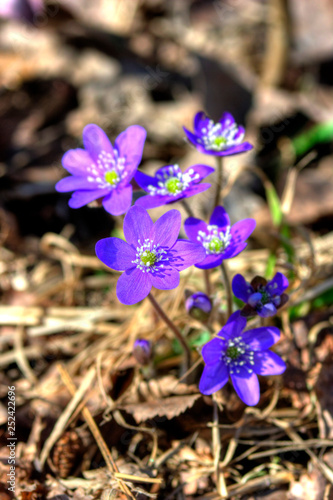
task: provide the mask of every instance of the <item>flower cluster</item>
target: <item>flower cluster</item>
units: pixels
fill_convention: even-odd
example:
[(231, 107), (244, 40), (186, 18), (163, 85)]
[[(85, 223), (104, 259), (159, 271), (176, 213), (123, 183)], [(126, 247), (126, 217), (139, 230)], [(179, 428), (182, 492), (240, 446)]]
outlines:
[[(177, 336), (190, 359), (190, 351), (182, 335), (163, 312), (150, 294), (152, 288), (168, 290), (178, 287), (180, 280), (179, 273), (193, 265), (200, 269), (216, 268), (226, 260), (236, 256), (245, 249), (249, 237), (255, 229), (255, 220), (248, 218), (231, 225), (228, 214), (222, 206), (215, 206), (208, 223), (192, 216), (185, 220), (184, 230), (188, 239), (178, 239), (181, 228), (181, 213), (176, 210), (170, 210), (153, 222), (147, 210), (191, 197), (210, 188), (210, 184), (201, 182), (215, 170), (211, 167), (201, 164), (193, 165), (183, 172), (177, 164), (161, 167), (152, 177), (137, 169), (141, 161), (146, 134), (145, 129), (137, 125), (129, 127), (117, 137), (113, 146), (103, 130), (96, 125), (90, 123), (83, 131), (84, 150), (80, 148), (68, 151), (62, 158), (63, 166), (71, 175), (59, 181), (55, 188), (60, 192), (74, 191), (69, 201), (69, 207), (79, 208), (96, 200), (100, 200), (105, 210), (113, 215), (126, 214), (123, 223), (124, 239), (114, 237), (104, 238), (96, 243), (96, 256), (108, 267), (122, 273), (117, 282), (116, 290), (119, 301), (126, 305), (134, 305), (149, 295), (151, 302)], [(246, 303), (243, 309), (231, 314), (231, 295), (228, 303), (231, 316), (215, 338), (202, 347), (202, 354), (205, 365), (199, 385), (200, 392), (209, 395), (222, 388), (230, 378), (239, 397), (248, 405), (256, 405), (260, 397), (258, 375), (277, 375), (285, 371), (285, 363), (280, 357), (268, 349), (279, 340), (280, 332), (276, 327), (262, 327), (245, 331), (246, 317), (256, 314), (263, 317), (272, 316), (288, 299), (284, 292), (289, 282), (280, 272), (269, 282), (258, 276), (249, 283), (239, 274), (234, 277), (232, 287), (234, 295)], [(188, 138), (200, 152), (215, 156), (235, 155), (249, 150), (253, 147), (244, 140), (244, 128), (237, 125), (230, 113), (225, 113), (217, 124), (200, 111), (194, 118), (194, 133), (184, 129)], [(204, 322), (209, 321), (212, 305), (212, 298), (201, 292), (196, 292), (187, 298), (185, 306), (190, 315)], [(143, 339), (138, 339), (133, 346), (133, 356), (142, 364), (148, 363), (151, 357), (151, 344)], [(132, 206), (132, 179), (146, 193)], [(217, 197), (214, 205), (219, 205)]]

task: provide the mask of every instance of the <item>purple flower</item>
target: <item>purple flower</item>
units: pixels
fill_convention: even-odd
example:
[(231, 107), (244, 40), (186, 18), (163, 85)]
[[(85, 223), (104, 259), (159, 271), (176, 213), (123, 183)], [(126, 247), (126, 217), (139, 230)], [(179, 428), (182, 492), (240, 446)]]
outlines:
[(133, 354), (134, 358), (138, 361), (139, 364), (144, 365), (148, 364), (151, 358), (152, 354), (152, 349), (151, 344), (148, 340), (144, 339), (137, 339), (134, 343), (133, 350)]
[(149, 194), (138, 199), (135, 204), (143, 207), (147, 209), (153, 208), (177, 201), (181, 199), (190, 197), (206, 190), (212, 185), (207, 183), (198, 184), (207, 176), (214, 172), (214, 168), (203, 165), (195, 165), (190, 167), (183, 173), (178, 165), (163, 166), (156, 172), (154, 177), (149, 176), (138, 170), (135, 175), (135, 180), (140, 187)]
[(201, 111), (196, 114), (194, 120), (194, 133), (183, 127), (187, 137), (201, 153), (217, 156), (225, 156), (237, 154), (248, 151), (254, 147), (249, 142), (242, 142), (245, 134), (245, 130), (242, 126), (238, 126), (230, 113), (225, 112), (219, 122), (215, 123), (207, 117), (205, 113)]
[(33, 22), (35, 14), (36, 15), (43, 10), (43, 0), (1, 0), (0, 11), (0, 17), (10, 18), (24, 20), (29, 22)]
[(85, 149), (78, 149), (70, 150), (63, 156), (62, 163), (65, 169), (72, 175), (61, 180), (56, 184), (56, 190), (60, 192), (74, 191), (68, 205), (72, 208), (79, 208), (95, 200), (102, 198), (102, 204), (106, 211), (113, 215), (125, 214), (131, 205), (132, 197), (132, 187), (130, 183), (141, 160), (146, 133), (143, 127), (135, 125), (128, 128), (118, 136), (113, 147), (104, 131), (96, 125), (90, 124), (83, 129), (83, 141)]
[(234, 257), (240, 253), (247, 245), (245, 241), (254, 230), (256, 223), (254, 219), (245, 219), (237, 222), (231, 226), (228, 214), (223, 207), (219, 206), (214, 209), (208, 225), (202, 220), (191, 217), (186, 220), (184, 226), (185, 232), (190, 240), (200, 243), (206, 251), (206, 258), (195, 266), (201, 269), (209, 269), (219, 266), (223, 260)]
[(176, 288), (179, 284), (179, 272), (202, 260), (205, 254), (201, 245), (185, 240), (177, 240), (181, 224), (181, 216), (179, 211), (171, 210), (162, 215), (154, 224), (145, 208), (134, 206), (127, 213), (124, 220), (123, 230), (126, 241), (113, 237), (100, 240), (96, 245), (96, 255), (102, 262), (112, 269), (125, 272), (119, 277), (117, 284), (117, 296), (120, 302), (127, 305), (135, 304), (145, 298), (150, 292), (152, 286), (158, 289), (167, 290)]
[(208, 318), (212, 309), (212, 303), (209, 297), (205, 293), (201, 292), (196, 292), (188, 297), (185, 302), (185, 306), (188, 313), (192, 317), (201, 321), (206, 321)]
[(275, 315), (277, 311), (277, 309), (286, 303), (288, 299), (288, 295), (284, 293), (288, 286), (289, 285), (288, 280), (282, 273), (278, 272), (271, 281), (268, 282), (263, 278), (257, 275), (249, 284), (242, 275), (238, 274), (233, 278), (232, 285), (232, 289), (235, 296), (247, 304), (240, 313), (245, 316), (249, 316), (257, 314), (262, 317), (267, 317)]
[(246, 325), (246, 319), (237, 311), (231, 315), (228, 321), (215, 338), (203, 346), (202, 351), (205, 367), (199, 385), (199, 391), (206, 395), (210, 395), (223, 387), (230, 377), (237, 394), (246, 405), (253, 406), (258, 403), (260, 396), (260, 390), (257, 375), (277, 375), (283, 373), (286, 368), (284, 361), (275, 353), (268, 349), (279, 340), (280, 334), (279, 329), (275, 327), (263, 327), (252, 329), (242, 333)]

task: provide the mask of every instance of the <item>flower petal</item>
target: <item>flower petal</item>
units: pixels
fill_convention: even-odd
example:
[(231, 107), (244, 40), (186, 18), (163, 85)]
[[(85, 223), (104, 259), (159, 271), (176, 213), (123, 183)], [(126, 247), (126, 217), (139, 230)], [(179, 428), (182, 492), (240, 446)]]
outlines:
[(74, 192), (71, 197), (68, 203), (71, 208), (80, 208), (85, 205), (93, 201), (103, 197), (107, 195), (110, 191), (109, 187), (104, 189), (86, 190), (79, 190)]
[(150, 291), (152, 286), (150, 273), (145, 273), (140, 270), (136, 268), (132, 268), (127, 270), (119, 277), (116, 290), (117, 292), (117, 296), (120, 302), (126, 305), (132, 305), (144, 299), (148, 295)]
[(218, 267), (222, 262), (224, 258), (222, 254), (213, 254), (209, 255), (206, 255), (206, 257), (204, 260), (197, 264), (194, 266), (200, 269), (210, 269)]
[(268, 303), (264, 305), (263, 306), (263, 307), (257, 311), (258, 315), (262, 317), (269, 317), (274, 316), (277, 312), (277, 310), (274, 304), (272, 303)]
[(144, 208), (135, 205), (129, 209), (124, 219), (123, 229), (125, 238), (128, 243), (132, 245), (136, 248), (139, 244), (138, 241), (140, 240), (142, 245), (145, 239), (149, 238), (153, 228), (153, 222), (148, 213)]
[(224, 363), (220, 362), (215, 364), (205, 366), (199, 384), (199, 390), (202, 394), (209, 395), (213, 394), (223, 387), (227, 383), (229, 376), (228, 369)]
[(286, 363), (274, 352), (270, 351), (263, 351), (261, 352), (255, 352), (253, 357), (254, 361), (253, 368), (256, 374), (265, 376), (270, 375), (277, 375), (281, 374), (285, 371), (286, 367)]
[(244, 342), (254, 351), (262, 351), (268, 349), (279, 340), (280, 336), (280, 332), (278, 328), (268, 326), (270, 327), (261, 327), (249, 330), (243, 333), (243, 338)]
[(203, 221), (199, 219), (192, 217), (190, 217), (185, 220), (184, 227), (184, 229), (186, 234), (189, 239), (195, 242), (197, 242), (198, 232), (202, 231), (206, 233), (208, 232), (207, 228), (207, 224)]
[(183, 128), (183, 129), (189, 141), (199, 148), (200, 144), (199, 142), (198, 144), (198, 137), (190, 131), (184, 127)]
[(203, 247), (198, 243), (193, 242), (188, 240), (178, 240), (172, 248), (168, 253), (172, 255), (169, 258), (169, 262), (171, 266), (179, 271), (186, 269), (191, 266), (201, 262), (205, 257), (206, 253)]
[(144, 191), (148, 191), (148, 186), (152, 186), (158, 188), (158, 184), (159, 180), (155, 177), (150, 176), (141, 171), (136, 171), (134, 178), (137, 183)]
[(143, 149), (147, 133), (145, 129), (138, 125), (134, 125), (129, 127), (119, 135), (115, 141), (115, 148), (119, 151), (119, 156), (125, 158), (125, 166), (127, 174), (126, 179), (128, 183), (133, 176), (137, 168), (141, 161), (142, 157)]
[(232, 290), (235, 296), (239, 299), (246, 303), (251, 295), (254, 291), (252, 287), (245, 279), (241, 274), (236, 274), (238, 275), (235, 275), (232, 281)]
[(190, 167), (185, 170), (184, 174), (187, 173), (191, 174), (192, 177), (193, 173), (198, 175), (199, 176), (196, 180), (197, 184), (199, 182), (206, 177), (214, 172), (215, 170), (214, 168), (206, 165), (201, 164), (197, 164)]
[(58, 192), (68, 192), (78, 190), (80, 189), (85, 190), (95, 190), (98, 186), (97, 182), (91, 182), (87, 180), (87, 177), (83, 176), (69, 176), (62, 179), (56, 183), (55, 188)]
[(114, 156), (113, 148), (111, 143), (109, 139), (103, 130), (98, 126), (94, 124), (89, 124), (84, 128), (83, 133), (83, 141), (85, 148), (95, 162), (97, 161), (101, 152), (104, 151)]
[(215, 364), (221, 359), (221, 355), (224, 344), (223, 340), (219, 338), (215, 337), (203, 346), (202, 349), (201, 353), (204, 360), (205, 364), (209, 365), (211, 364)]
[(109, 213), (115, 216), (123, 214), (127, 212), (131, 205), (132, 199), (132, 186), (128, 184), (128, 186), (121, 188), (112, 189), (108, 196), (104, 198), (102, 203), (105, 210)]
[(245, 241), (253, 231), (256, 225), (256, 221), (253, 219), (245, 219), (235, 223), (231, 228), (230, 232), (232, 237), (231, 241), (229, 245), (223, 254), (223, 258), (225, 259), (234, 257), (240, 253), (247, 245)]
[(62, 158), (62, 164), (65, 169), (71, 174), (79, 176), (83, 176), (88, 174), (88, 168), (92, 167), (93, 160), (87, 151), (78, 147), (77, 149), (72, 149), (66, 152)]
[(180, 278), (179, 272), (173, 268), (169, 267), (170, 268), (164, 268), (159, 272), (157, 274), (153, 273), (151, 275), (151, 280), (152, 286), (158, 289), (164, 290), (168, 290), (176, 288), (179, 286)]
[(209, 223), (211, 225), (216, 225), (221, 229), (223, 229), (230, 225), (230, 220), (228, 215), (225, 209), (221, 206), (217, 206), (212, 213)]
[(151, 236), (154, 240), (154, 244), (169, 248), (173, 247), (178, 237), (181, 225), (181, 215), (178, 210), (172, 209), (167, 212), (160, 217), (154, 224), (153, 229)]
[(190, 186), (185, 190), (181, 193), (181, 198), (186, 198), (191, 197), (207, 190), (211, 187), (211, 184), (209, 183), (201, 183), (199, 184)]
[(148, 209), (154, 208), (165, 205), (166, 204), (176, 202), (181, 196), (182, 198), (181, 192), (178, 196), (174, 196), (154, 195), (148, 195), (138, 198), (134, 205), (142, 207)]
[(99, 240), (96, 244), (95, 248), (95, 252), (99, 260), (100, 260), (108, 267), (117, 271), (123, 271), (127, 269), (131, 268), (135, 266), (132, 261), (136, 259), (136, 253), (134, 249), (126, 242), (118, 238), (112, 237)]
[(227, 128), (228, 128), (235, 123), (235, 120), (231, 113), (227, 112), (224, 112), (220, 120), (219, 120), (222, 126), (222, 131), (223, 131)]
[(240, 398), (246, 405), (250, 406), (254, 406), (259, 402), (260, 396), (260, 391), (259, 382), (256, 373), (249, 373), (246, 368), (242, 367), (238, 367), (239, 373), (229, 373), (236, 392)]
[(202, 127), (207, 125), (209, 122), (210, 121), (205, 112), (201, 111), (197, 112), (194, 118), (194, 131), (197, 132), (201, 132)]
[(282, 273), (278, 272), (271, 281), (270, 280), (266, 286), (266, 288), (270, 294), (275, 295), (280, 295), (288, 288), (289, 284), (288, 280)]
[(218, 334), (221, 338), (231, 339), (240, 336), (245, 327), (247, 322), (245, 317), (241, 316), (240, 311), (235, 311), (237, 312), (232, 313), (227, 322)]

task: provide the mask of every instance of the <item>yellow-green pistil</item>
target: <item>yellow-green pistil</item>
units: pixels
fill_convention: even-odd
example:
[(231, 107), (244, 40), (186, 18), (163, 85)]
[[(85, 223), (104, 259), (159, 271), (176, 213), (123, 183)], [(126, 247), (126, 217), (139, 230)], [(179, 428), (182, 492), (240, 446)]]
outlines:
[(210, 252), (215, 253), (219, 253), (224, 250), (225, 245), (224, 244), (219, 238), (214, 236), (211, 240), (208, 245)]
[(153, 266), (156, 262), (157, 258), (155, 253), (147, 250), (148, 251), (144, 251), (140, 257), (140, 259), (144, 266), (149, 267)]
[(180, 192), (181, 190), (182, 185), (181, 181), (177, 178), (175, 177), (171, 177), (165, 182), (165, 186), (168, 192), (172, 194), (176, 194)]
[(237, 359), (240, 355), (241, 353), (238, 347), (234, 346), (229, 346), (226, 352), (227, 357), (231, 358), (232, 359)]
[(218, 148), (221, 149), (226, 145), (227, 141), (225, 137), (221, 136), (214, 138), (213, 144)]
[(115, 186), (119, 181), (119, 177), (118, 173), (114, 170), (112, 170), (105, 173), (105, 181), (109, 183), (111, 186)]

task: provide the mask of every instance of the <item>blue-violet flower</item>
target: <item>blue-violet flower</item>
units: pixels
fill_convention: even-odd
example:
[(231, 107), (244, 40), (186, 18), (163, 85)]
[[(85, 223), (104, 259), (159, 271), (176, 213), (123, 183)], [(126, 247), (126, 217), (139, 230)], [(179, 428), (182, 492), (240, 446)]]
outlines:
[(201, 245), (185, 240), (177, 240), (181, 224), (181, 213), (176, 210), (171, 210), (162, 215), (154, 224), (147, 211), (143, 207), (133, 206), (127, 213), (124, 219), (123, 229), (126, 241), (115, 237), (105, 238), (96, 243), (96, 255), (102, 262), (112, 269), (125, 272), (119, 277), (117, 284), (117, 296), (120, 302), (127, 305), (135, 304), (143, 299), (149, 294), (152, 287), (159, 289), (167, 290), (176, 288), (179, 284), (180, 279), (179, 272), (202, 260), (205, 254)]
[(1, 0), (0, 11), (0, 17), (16, 19), (27, 21), (31, 23), (33, 22), (35, 17), (43, 10), (43, 0)]
[(246, 303), (240, 314), (249, 317), (257, 314), (262, 317), (267, 317), (275, 315), (278, 309), (288, 301), (288, 295), (284, 293), (288, 286), (289, 285), (288, 280), (282, 273), (278, 272), (271, 281), (268, 282), (264, 277), (256, 276), (249, 284), (242, 275), (238, 274), (233, 278), (232, 285), (232, 289), (235, 296)]
[(154, 177), (152, 177), (138, 170), (135, 175), (135, 180), (140, 187), (149, 194), (138, 199), (135, 204), (143, 207), (147, 209), (153, 208), (175, 202), (181, 199), (190, 197), (206, 190), (212, 185), (208, 183), (203, 183), (199, 184), (204, 178), (214, 172), (214, 168), (203, 165), (193, 165), (183, 172), (178, 165), (169, 165), (158, 169)]
[(194, 122), (194, 131), (192, 132), (183, 127), (187, 137), (201, 153), (217, 156), (227, 156), (242, 153), (252, 149), (253, 147), (249, 142), (242, 142), (245, 134), (245, 129), (241, 126), (237, 125), (232, 115), (228, 112), (224, 113), (222, 117), (218, 123), (214, 123), (204, 112), (200, 111), (195, 115)]
[(279, 340), (280, 332), (277, 327), (262, 327), (249, 330), (242, 333), (246, 325), (246, 319), (237, 311), (231, 315), (225, 326), (221, 330), (216, 337), (203, 346), (202, 354), (205, 364), (199, 385), (200, 392), (206, 395), (213, 394), (224, 386), (230, 377), (237, 394), (246, 405), (253, 406), (257, 404), (260, 398), (260, 390), (257, 375), (277, 375), (283, 373), (286, 368), (285, 362), (275, 353), (268, 349)]
[(206, 321), (211, 313), (212, 307), (212, 303), (209, 297), (205, 293), (201, 292), (197, 292), (187, 297), (185, 303), (185, 307), (189, 315), (196, 319), (202, 321)]
[(190, 240), (200, 243), (206, 251), (206, 258), (195, 266), (201, 269), (207, 269), (214, 268), (220, 265), (222, 261), (237, 256), (247, 245), (246, 240), (255, 228), (256, 223), (254, 219), (245, 219), (237, 222), (231, 226), (229, 217), (224, 208), (219, 206), (214, 209), (208, 225), (202, 220), (190, 217), (186, 220), (184, 226), (185, 232)]
[(85, 149), (80, 148), (68, 151), (63, 157), (62, 162), (65, 169), (72, 175), (61, 180), (56, 184), (56, 190), (60, 192), (74, 191), (69, 202), (70, 208), (79, 208), (95, 200), (102, 198), (102, 204), (106, 211), (113, 215), (125, 214), (131, 205), (132, 197), (132, 188), (130, 182), (134, 175), (141, 160), (146, 133), (143, 127), (135, 125), (128, 128), (118, 136), (113, 147), (105, 133), (101, 128), (94, 124), (90, 124), (83, 129), (83, 142)]

